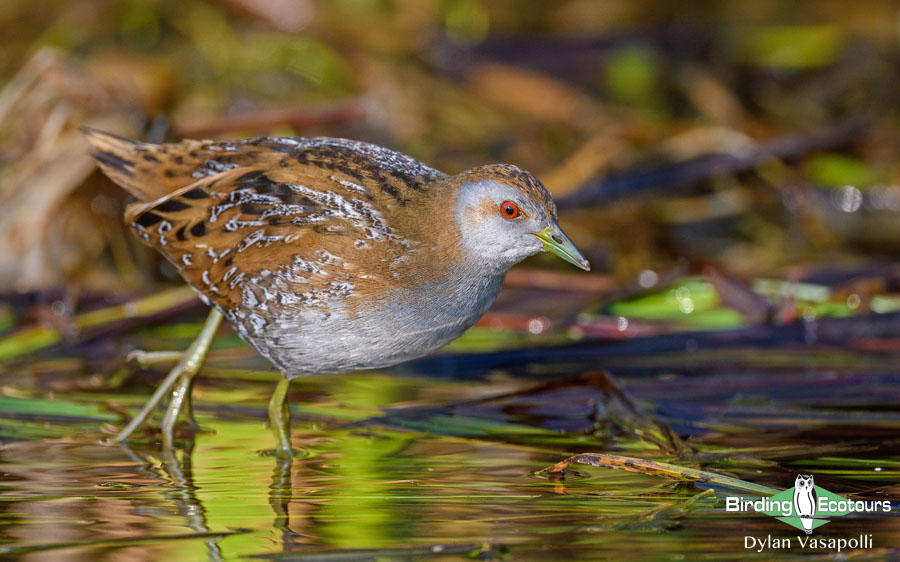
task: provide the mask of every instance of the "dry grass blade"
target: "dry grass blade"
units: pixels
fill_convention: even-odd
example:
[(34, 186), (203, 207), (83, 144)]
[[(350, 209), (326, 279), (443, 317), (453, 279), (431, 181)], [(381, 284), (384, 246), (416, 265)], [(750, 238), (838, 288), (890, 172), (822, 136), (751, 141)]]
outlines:
[(626, 152), (626, 141), (622, 138), (623, 134), (618, 127), (612, 126), (589, 138), (560, 164), (542, 176), (544, 183), (556, 197), (561, 197), (572, 192), (592, 178), (600, 175), (608, 169), (610, 162), (614, 162)]
[(94, 198), (91, 191), (82, 187), (95, 168), (78, 127), (88, 121), (96, 121), (105, 127), (125, 132), (131, 129), (120, 111), (133, 107), (130, 102), (119, 98), (79, 59), (45, 48), (39, 51), (24, 63), (20, 71), (0, 92), (0, 289), (14, 291), (44, 288), (96, 272), (97, 278), (103, 275), (103, 267), (96, 263), (106, 247), (102, 227), (97, 225), (97, 214), (89, 209), (103, 207), (103, 198)]
[[(23, 158), (17, 170), (9, 176), (0, 188), (5, 196), (3, 200), (4, 212), (0, 219), (0, 236), (5, 242), (3, 256), (0, 260), (0, 286), (17, 289), (42, 286), (54, 282), (61, 273), (49, 264), (58, 264), (65, 261), (63, 256), (55, 255), (58, 247), (49, 231), (61, 222), (55, 214), (66, 197), (85, 180), (95, 167), (86, 151), (81, 136), (71, 132), (60, 137), (54, 144), (49, 157), (36, 152)], [(15, 191), (10, 186), (26, 186)]]
[(49, 49), (43, 49), (36, 53), (6, 85), (0, 93), (0, 120), (4, 120), (18, 100), (25, 95), (42, 74), (57, 62), (56, 53)]
[(488, 62), (480, 62), (471, 67), (465, 77), (464, 83), (468, 89), (477, 95), (500, 106), (538, 121), (564, 123), (576, 128), (595, 130), (601, 125), (608, 126), (608, 122), (602, 107), (586, 92), (574, 85), (539, 72), (500, 63)]
[(572, 464), (577, 463), (600, 467), (617, 469), (681, 481), (698, 483), (752, 493), (767, 495), (774, 495), (780, 491), (771, 488), (715, 473), (671, 464), (632, 457), (599, 453), (586, 453), (572, 456), (540, 471), (552, 475), (563, 475), (568, 467)]

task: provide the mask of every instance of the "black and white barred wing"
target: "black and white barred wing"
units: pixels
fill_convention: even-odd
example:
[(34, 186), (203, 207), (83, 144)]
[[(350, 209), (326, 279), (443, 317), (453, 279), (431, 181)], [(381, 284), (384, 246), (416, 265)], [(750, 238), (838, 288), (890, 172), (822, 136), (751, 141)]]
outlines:
[(209, 301), (225, 311), (240, 311), (242, 306), (267, 311), (267, 304), (277, 300), (278, 307), (315, 307), (340, 299), (355, 300), (390, 283), (391, 269), (416, 243), (396, 234), (372, 204), (367, 187), (351, 176), (337, 172), (303, 174), (296, 169), (244, 166), (205, 177), (155, 201), (134, 203), (129, 207), (125, 217), (140, 238), (165, 255), (187, 281)]

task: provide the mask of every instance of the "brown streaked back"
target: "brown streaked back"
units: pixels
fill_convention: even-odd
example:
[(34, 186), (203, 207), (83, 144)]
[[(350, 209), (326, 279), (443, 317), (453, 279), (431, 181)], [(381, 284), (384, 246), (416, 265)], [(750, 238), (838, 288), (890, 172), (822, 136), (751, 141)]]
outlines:
[[(127, 207), (125, 217), (139, 237), (167, 257), (191, 285), (226, 311), (239, 308), (244, 289), (253, 290), (254, 280), (290, 267), (308, 268), (278, 288), (279, 294), (326, 294), (328, 287), (348, 275), (365, 272), (365, 279), (355, 281), (359, 294), (396, 285), (421, 276), (401, 275), (395, 279), (392, 261), (422, 243), (425, 231), (415, 220), (429, 199), (428, 194), (448, 176), (405, 155), (357, 141), (322, 138), (256, 138), (234, 141), (188, 141), (164, 145), (141, 143), (93, 130), (86, 131), (94, 156), (105, 173), (138, 199)], [(347, 264), (327, 263), (323, 255), (335, 255)]]

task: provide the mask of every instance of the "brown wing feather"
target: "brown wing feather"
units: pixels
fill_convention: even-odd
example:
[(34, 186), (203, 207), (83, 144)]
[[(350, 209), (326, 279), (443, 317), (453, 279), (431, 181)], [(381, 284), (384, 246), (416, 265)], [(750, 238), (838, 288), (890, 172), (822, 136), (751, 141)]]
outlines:
[(277, 165), (276, 155), (269, 154), (267, 159), (265, 152), (257, 148), (247, 147), (238, 148), (242, 143), (219, 143), (211, 141), (186, 140), (180, 143), (159, 145), (139, 142), (93, 129), (84, 129), (84, 133), (91, 145), (91, 153), (105, 174), (141, 201), (155, 200), (203, 178), (244, 165), (271, 163)]
[[(279, 306), (318, 306), (344, 296), (352, 278), (355, 298), (390, 284), (392, 262), (419, 243), (395, 232), (366, 196), (368, 190), (343, 173), (315, 174), (301, 170), (257, 165), (237, 168), (203, 178), (153, 202), (131, 204), (125, 216), (142, 239), (165, 255), (180, 271), (183, 277), (210, 301), (225, 311), (239, 314), (248, 299), (256, 308), (266, 309), (266, 303), (275, 300)], [(365, 278), (359, 278), (358, 271), (366, 271)]]
[[(201, 295), (225, 313), (245, 336), (261, 326), (304, 308), (326, 309), (338, 302), (352, 313), (364, 313), (374, 300), (370, 296), (397, 286), (436, 280), (453, 260), (458, 232), (439, 221), (423, 221), (420, 217), (443, 213), (453, 205), (447, 176), (405, 155), (367, 143), (329, 138), (258, 138), (232, 142), (190, 141), (167, 145), (142, 144), (96, 131), (86, 131), (102, 170), (140, 200), (128, 207), (125, 216), (140, 238), (166, 256)], [(445, 247), (443, 252), (417, 252), (421, 245)]]

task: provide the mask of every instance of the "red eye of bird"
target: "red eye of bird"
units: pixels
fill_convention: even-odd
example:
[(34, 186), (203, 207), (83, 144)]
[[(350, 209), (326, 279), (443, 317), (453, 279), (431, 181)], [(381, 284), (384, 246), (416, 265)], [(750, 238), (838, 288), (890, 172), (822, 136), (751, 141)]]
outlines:
[(521, 213), (519, 207), (514, 203), (510, 201), (504, 201), (500, 206), (500, 210), (501, 214), (504, 218), (511, 219), (519, 217)]

